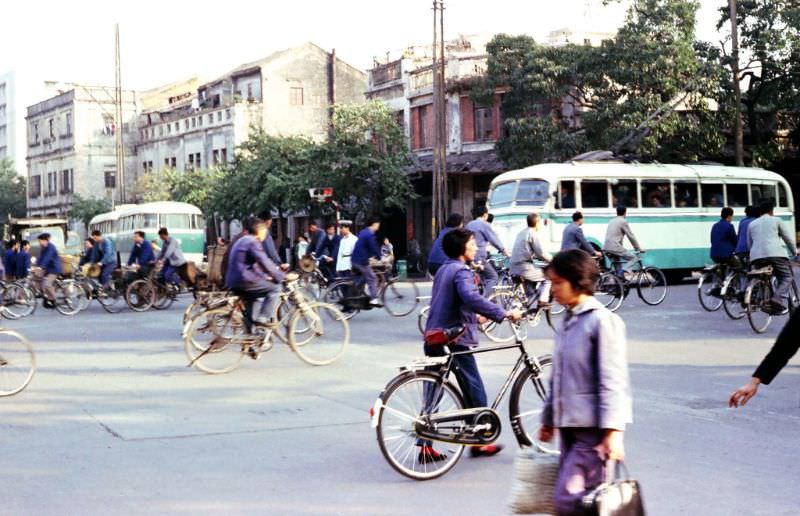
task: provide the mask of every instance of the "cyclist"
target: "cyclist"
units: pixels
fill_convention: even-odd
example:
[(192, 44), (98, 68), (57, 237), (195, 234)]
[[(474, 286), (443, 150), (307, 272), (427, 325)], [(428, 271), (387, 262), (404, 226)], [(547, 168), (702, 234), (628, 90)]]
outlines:
[[(248, 220), (247, 234), (238, 239), (231, 250), (228, 266), (225, 276), (226, 286), (243, 299), (244, 303), (244, 322), (247, 333), (251, 334), (254, 320), (253, 315), (253, 305), (256, 299), (264, 299), (260, 313), (270, 316), (274, 314), (280, 291), (280, 282), (284, 280), (285, 276), (278, 266), (269, 259), (264, 251), (263, 242), (266, 237), (267, 231), (266, 225), (263, 220), (256, 218)], [(276, 323), (264, 320), (259, 317), (259, 323), (274, 327)]]
[(438, 270), (447, 259), (442, 247), (442, 239), (448, 232), (455, 228), (459, 228), (463, 227), (463, 216), (458, 213), (453, 213), (448, 216), (445, 226), (440, 232), (433, 244), (428, 259), (428, 271), (433, 277)]
[(337, 234), (335, 224), (329, 222), (325, 227), (325, 236), (319, 242), (315, 252), (316, 257), (321, 258), (320, 269), (328, 280), (334, 279), (336, 268), (336, 260), (338, 253), (338, 249), (342, 237)]
[(95, 242), (91, 237), (87, 237), (84, 241), (84, 251), (81, 253), (79, 261), (79, 266), (82, 267), (87, 264), (90, 264), (91, 262), (94, 251)]
[(511, 254), (510, 265), (510, 275), (522, 278), (526, 296), (530, 299), (535, 293), (537, 284), (544, 282), (538, 301), (538, 306), (543, 307), (549, 305), (550, 289), (550, 283), (545, 277), (543, 270), (534, 264), (534, 259), (549, 262), (553, 259), (549, 252), (544, 250), (539, 237), (539, 232), (541, 224), (541, 218), (538, 213), (530, 213), (527, 217), (527, 227), (518, 234)]
[(113, 243), (110, 239), (104, 238), (99, 230), (95, 230), (90, 234), (95, 243), (91, 260), (92, 263), (101, 265), (101, 270), (100, 281), (101, 285), (106, 286), (117, 264), (116, 253)]
[(765, 201), (760, 207), (761, 216), (748, 225), (747, 238), (751, 263), (757, 268), (772, 266), (774, 275), (778, 282), (771, 302), (772, 306), (769, 312), (780, 313), (787, 309), (784, 300), (788, 300), (793, 277), (790, 263), (786, 253), (787, 247), (793, 256), (799, 255), (791, 235), (779, 218), (774, 217), (774, 203)]
[(352, 267), (351, 259), (353, 251), (358, 239), (351, 231), (351, 226), (349, 221), (342, 221), (340, 224), (340, 231), (341, 235), (335, 262), (336, 277), (346, 277), (350, 276)]
[[(489, 318), (498, 322), (508, 317), (516, 321), (522, 317), (522, 312), (518, 310), (505, 311), (499, 306), (489, 302), (479, 294), (472, 271), (466, 264), (474, 260), (477, 252), (476, 237), (468, 229), (454, 228), (443, 237), (442, 246), (448, 259), (437, 272), (433, 285), (429, 316), (426, 326), (426, 332), (436, 329), (446, 329), (462, 325), (466, 328), (458, 342), (450, 346), (451, 352), (463, 351), (478, 345), (477, 314), (481, 315), (480, 319)], [(487, 407), (487, 394), (473, 354), (458, 355), (454, 360), (456, 365), (455, 373), (467, 407)], [(418, 460), (423, 463), (445, 460), (447, 456), (434, 450), (430, 441), (419, 440), (420, 450)], [(471, 447), (471, 456), (488, 456), (496, 454), (502, 449), (502, 445)], [(445, 352), (442, 346), (424, 346), (425, 356), (443, 356)]]
[(184, 266), (187, 262), (182, 252), (179, 242), (174, 238), (170, 236), (166, 227), (161, 227), (158, 232), (159, 238), (163, 241), (163, 246), (156, 261), (164, 264), (159, 276), (159, 280), (163, 282), (169, 282), (177, 286), (181, 283), (178, 274), (178, 269)]
[(728, 267), (734, 268), (738, 266), (738, 261), (734, 254), (738, 241), (735, 229), (731, 222), (733, 218), (733, 209), (729, 207), (724, 207), (721, 211), (720, 220), (713, 225), (710, 234), (710, 241), (711, 245), (710, 254), (711, 259), (716, 263), (721, 265), (721, 269), (720, 274), (715, 276), (714, 285), (711, 292), (714, 295), (718, 295), (720, 291), (720, 280), (726, 276)]
[(128, 267), (135, 263), (138, 267), (138, 274), (143, 277), (147, 275), (152, 268), (155, 261), (155, 255), (151, 243), (146, 240), (144, 231), (135, 231), (133, 236), (134, 244), (127, 262)]
[(360, 232), (352, 254), (352, 269), (355, 274), (361, 276), (357, 286), (366, 281), (368, 287), (370, 299), (369, 304), (373, 306), (381, 306), (381, 302), (378, 298), (378, 283), (376, 274), (369, 265), (369, 258), (380, 259), (380, 250), (377, 244), (375, 235), (380, 227), (380, 221), (376, 218), (368, 218), (366, 227)]
[(37, 238), (40, 246), (40, 252), (37, 264), (39, 268), (36, 274), (39, 285), (44, 296), (43, 307), (50, 309), (55, 308), (55, 294), (54, 283), (62, 271), (60, 258), (55, 245), (50, 242), (50, 233), (40, 233)]
[(737, 244), (734, 253), (741, 263), (748, 263), (749, 259), (749, 250), (747, 242), (747, 235), (749, 224), (760, 216), (760, 213), (758, 207), (752, 206), (747, 206), (745, 209), (745, 217), (739, 223), (738, 227)]
[(626, 219), (627, 209), (625, 206), (618, 206), (616, 209), (617, 216), (609, 222), (606, 233), (603, 251), (610, 256), (613, 261), (619, 261), (623, 262), (617, 270), (617, 274), (624, 278), (625, 272), (629, 270), (636, 261), (636, 256), (626, 250), (623, 243), (626, 236), (635, 250), (641, 253), (645, 252), (640, 246)]
[(28, 277), (31, 263), (30, 250), (30, 244), (28, 240), (22, 240), (20, 243), (20, 249), (16, 256), (16, 261), (14, 271), (13, 273), (17, 279), (23, 279)]
[(593, 247), (586, 239), (583, 232), (582, 227), (584, 221), (584, 217), (580, 211), (576, 211), (572, 216), (573, 222), (565, 227), (562, 234), (562, 241), (561, 250), (576, 249), (581, 249), (594, 256), (602, 256), (602, 254)]
[(497, 272), (491, 264), (487, 263), (487, 246), (490, 244), (506, 256), (509, 256), (508, 252), (501, 242), (488, 221), (490, 217), (487, 207), (484, 205), (474, 207), (473, 213), (474, 219), (467, 224), (466, 228), (474, 234), (478, 250), (475, 256), (475, 262), (479, 267), (479, 272), (484, 284), (484, 296), (488, 297), (493, 293), (493, 288), (497, 283), (499, 279)]

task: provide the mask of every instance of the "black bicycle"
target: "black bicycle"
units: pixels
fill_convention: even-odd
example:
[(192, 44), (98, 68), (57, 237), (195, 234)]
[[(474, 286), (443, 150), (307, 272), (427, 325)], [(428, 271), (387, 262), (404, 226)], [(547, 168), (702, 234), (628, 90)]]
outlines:
[[(400, 317), (410, 314), (416, 307), (419, 301), (419, 290), (415, 282), (409, 281), (402, 281), (399, 277), (391, 275), (391, 265), (384, 263), (370, 265), (377, 276), (378, 284), (378, 296), (382, 305), (390, 315)], [(353, 318), (360, 310), (369, 310), (377, 306), (369, 304), (370, 299), (365, 290), (365, 282), (358, 285), (356, 277), (335, 279), (325, 291), (323, 298), (324, 302), (340, 306), (347, 319)]]
[[(496, 442), (501, 432), (501, 423), (498, 407), (510, 387), (509, 416), (512, 429), (520, 446), (536, 446), (545, 451), (555, 451), (535, 438), (550, 381), (544, 376), (551, 363), (551, 357), (547, 355), (537, 357), (526, 352), (519, 329), (516, 325), (516, 341), (512, 344), (476, 348), (452, 353), (449, 347), (463, 331), (463, 327), (438, 330), (436, 336), (428, 336), (429, 346), (434, 340), (444, 346), (445, 356), (423, 358), (401, 368), (399, 374), (388, 383), (375, 402), (370, 412), (381, 452), (391, 467), (403, 475), (416, 480), (429, 480), (443, 475), (453, 468), (463, 454), (465, 446), (482, 446)], [(461, 355), (484, 353), (517, 348), (520, 355), (490, 407), (466, 407), (462, 393), (452, 377), (457, 370), (454, 358)], [(423, 447), (434, 442), (443, 443), (436, 457), (426, 452)]]
[(777, 279), (774, 275), (773, 266), (767, 266), (751, 270), (747, 275), (750, 280), (744, 293), (744, 306), (750, 327), (757, 333), (764, 333), (770, 324), (773, 317), (793, 313), (800, 305), (800, 296), (796, 282), (793, 276), (789, 296), (789, 303), (787, 308), (781, 311), (776, 311), (772, 301), (776, 289)]
[(618, 274), (623, 283), (626, 297), (631, 289), (635, 288), (640, 299), (648, 305), (655, 306), (663, 302), (666, 297), (668, 292), (668, 288), (666, 276), (658, 267), (652, 266), (645, 266), (642, 261), (642, 256), (643, 252), (635, 252), (635, 259), (633, 263), (632, 270), (623, 272), (622, 267), (623, 261), (618, 259), (616, 256), (603, 253), (611, 262), (613, 271)]

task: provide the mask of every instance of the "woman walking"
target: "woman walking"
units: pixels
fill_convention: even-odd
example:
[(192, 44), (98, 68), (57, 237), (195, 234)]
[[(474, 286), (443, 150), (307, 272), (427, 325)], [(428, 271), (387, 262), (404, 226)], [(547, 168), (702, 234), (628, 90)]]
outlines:
[(627, 424), (632, 422), (632, 407), (626, 353), (625, 323), (592, 296), (599, 273), (595, 260), (582, 250), (573, 249), (557, 253), (546, 269), (555, 300), (569, 309), (555, 339), (551, 384), (539, 436), (542, 442), (551, 442), (557, 429), (561, 443), (561, 459), (559, 476), (554, 495), (558, 515), (583, 515), (582, 496), (604, 481), (605, 463), (609, 460), (624, 460), (623, 433)]

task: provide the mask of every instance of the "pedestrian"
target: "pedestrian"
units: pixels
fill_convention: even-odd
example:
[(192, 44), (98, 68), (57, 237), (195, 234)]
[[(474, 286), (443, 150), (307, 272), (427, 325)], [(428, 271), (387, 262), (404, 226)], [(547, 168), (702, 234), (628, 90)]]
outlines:
[(315, 221), (311, 221), (308, 226), (308, 246), (306, 250), (305, 256), (310, 256), (316, 249), (318, 245), (322, 238), (324, 238), (325, 232), (321, 229)]
[(299, 263), (300, 259), (306, 256), (309, 247), (308, 240), (304, 235), (299, 235), (296, 239), (294, 248), (295, 250), (293, 258), (294, 258), (294, 264), (292, 268), (296, 270), (299, 268)]
[(320, 261), (319, 267), (323, 274), (328, 280), (332, 280), (335, 276), (336, 266), (336, 260), (338, 253), (341, 237), (337, 232), (335, 224), (329, 222), (325, 227), (325, 236), (319, 242), (315, 254)]
[(17, 253), (15, 267), (13, 273), (16, 279), (26, 279), (29, 275), (31, 265), (30, 246), (30, 242), (27, 240), (21, 240), (20, 245), (19, 252)]
[(583, 496), (603, 482), (606, 461), (622, 461), (625, 455), (623, 438), (626, 425), (632, 422), (632, 404), (626, 355), (625, 325), (619, 317), (604, 307), (592, 294), (600, 272), (596, 261), (584, 251), (574, 249), (557, 253), (547, 268), (555, 300), (568, 309), (555, 337), (550, 384), (542, 415), (542, 425), (539, 431), (539, 441), (550, 442), (558, 430), (561, 446), (560, 468), (554, 496), (557, 515), (586, 515), (582, 503)]
[(625, 206), (618, 206), (616, 209), (617, 216), (610, 221), (607, 228), (603, 250), (615, 263), (613, 264), (617, 269), (617, 273), (624, 278), (624, 273), (630, 269), (636, 260), (636, 256), (628, 251), (623, 244), (626, 236), (635, 250), (641, 253), (645, 252), (640, 246), (626, 219), (627, 209)]
[(381, 260), (389, 261), (394, 262), (394, 249), (388, 237), (384, 239), (380, 251), (381, 256)]
[(187, 261), (183, 255), (180, 243), (175, 238), (170, 236), (167, 227), (161, 227), (158, 232), (158, 237), (163, 241), (163, 246), (156, 261), (164, 266), (159, 275), (159, 280), (163, 282), (168, 282), (178, 286), (180, 283), (179, 270), (187, 265)]
[[(7, 243), (6, 248), (3, 254), (2, 264), (0, 265), (4, 270), (5, 280), (10, 282), (15, 280), (15, 275), (17, 256), (20, 247), (18, 241), (14, 240), (9, 240)], [(3, 278), (3, 274), (0, 274), (0, 278)]]
[(376, 234), (380, 227), (380, 220), (376, 217), (369, 217), (367, 221), (366, 227), (359, 232), (357, 241), (354, 247), (351, 259), (352, 263), (352, 269), (355, 275), (359, 276), (356, 287), (366, 282), (370, 299), (369, 304), (373, 306), (382, 306), (378, 294), (378, 281), (375, 273), (370, 266), (369, 262), (370, 258), (380, 259), (380, 250), (377, 244)]
[(42, 292), (44, 297), (43, 306), (49, 309), (55, 308), (55, 293), (54, 284), (57, 278), (62, 272), (61, 263), (59, 255), (55, 245), (50, 242), (51, 235), (45, 232), (38, 235), (38, 239), (40, 250), (37, 266), (36, 279)]
[[(426, 333), (438, 329), (446, 330), (458, 326), (464, 326), (464, 332), (457, 342), (448, 346), (452, 353), (469, 350), (479, 344), (477, 324), (487, 318), (499, 322), (508, 317), (516, 321), (522, 317), (522, 312), (516, 309), (507, 311), (481, 296), (474, 282), (474, 274), (467, 264), (474, 261), (478, 248), (474, 234), (466, 228), (454, 228), (442, 238), (442, 246), (445, 254), (448, 258), (438, 271), (434, 279), (426, 329)], [(467, 408), (486, 407), (488, 402), (485, 388), (473, 354), (454, 355), (454, 370)], [(417, 443), (420, 448), (418, 460), (422, 463), (446, 460), (446, 455), (436, 451), (430, 441), (421, 440)], [(496, 455), (502, 449), (502, 445), (471, 446), (470, 450), (472, 457)], [(446, 353), (441, 345), (424, 345), (425, 356), (442, 356)]]
[(348, 277), (351, 275), (352, 263), (352, 254), (358, 239), (351, 231), (351, 226), (349, 222), (340, 222), (340, 240), (338, 248), (336, 263), (336, 277)]
[(463, 216), (458, 213), (451, 213), (446, 220), (445, 227), (439, 233), (432, 246), (428, 259), (428, 271), (432, 277), (434, 276), (443, 263), (447, 262), (447, 257), (444, 252), (442, 246), (442, 240), (444, 236), (453, 229), (463, 227)]
[(289, 264), (284, 262), (280, 257), (272, 236), (271, 231), (273, 220), (272, 216), (268, 211), (261, 216), (267, 229), (267, 233), (263, 243), (264, 249), (269, 259), (284, 271), (289, 270)]
[(546, 279), (543, 269), (535, 264), (534, 259), (549, 263), (553, 257), (544, 249), (539, 235), (541, 227), (541, 218), (538, 213), (530, 213), (527, 217), (527, 227), (518, 234), (511, 254), (509, 271), (512, 276), (521, 278), (527, 298), (532, 302), (532, 297), (535, 293), (538, 284), (543, 282), (538, 301), (538, 306), (542, 308), (550, 305), (550, 282)]
[(774, 203), (766, 202), (759, 207), (760, 217), (749, 224), (747, 232), (747, 239), (751, 263), (754, 268), (760, 268), (772, 265), (773, 273), (777, 280), (777, 284), (770, 305), (765, 311), (772, 314), (779, 314), (787, 309), (790, 289), (793, 281), (793, 274), (787, 254), (787, 249), (792, 257), (799, 255), (791, 235), (780, 219), (774, 216)]
[(602, 253), (596, 250), (585, 238), (582, 228), (584, 220), (583, 214), (579, 211), (575, 211), (572, 216), (572, 222), (565, 227), (562, 233), (562, 242), (560, 250), (577, 249), (581, 249), (593, 256), (602, 256)]
[(484, 285), (484, 296), (489, 297), (493, 292), (493, 288), (497, 283), (499, 279), (497, 272), (492, 264), (487, 262), (488, 255), (487, 250), (488, 245), (491, 245), (504, 255), (509, 257), (509, 253), (496, 234), (488, 221), (489, 217), (489, 212), (485, 205), (474, 207), (473, 213), (474, 219), (467, 224), (466, 228), (474, 234), (478, 250), (475, 256), (475, 262), (479, 269), (479, 274), (483, 281)]

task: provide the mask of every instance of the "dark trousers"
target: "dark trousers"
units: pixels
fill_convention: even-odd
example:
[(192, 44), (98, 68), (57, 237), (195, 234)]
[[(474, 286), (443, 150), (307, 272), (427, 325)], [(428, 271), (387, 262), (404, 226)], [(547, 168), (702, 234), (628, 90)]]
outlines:
[(180, 279), (177, 272), (177, 268), (168, 263), (165, 263), (159, 274), (159, 279), (163, 282), (169, 282), (175, 285), (180, 285)]
[(244, 302), (244, 309), (243, 313), (245, 328), (248, 334), (252, 333), (254, 305), (256, 300), (267, 297), (275, 291), (265, 280), (264, 284), (259, 284), (251, 287), (241, 288), (233, 288), (233, 293), (242, 298)]
[(430, 275), (435, 277), (436, 273), (443, 264), (439, 264), (429, 263), (428, 266), (428, 271)]
[(576, 516), (588, 514), (582, 506), (582, 497), (589, 491), (604, 481), (605, 467), (605, 462), (595, 449), (602, 440), (605, 432), (598, 428), (558, 428), (561, 444), (560, 468), (554, 495), (555, 508), (559, 516)]
[(483, 296), (487, 298), (493, 293), (493, 288), (497, 285), (499, 278), (497, 272), (492, 264), (488, 262), (484, 262), (484, 268), (479, 273), (484, 285)]
[(100, 277), (100, 281), (101, 285), (105, 286), (107, 285), (116, 265), (115, 263), (106, 263), (102, 264)]
[(788, 258), (776, 257), (770, 257), (753, 261), (754, 268), (761, 268), (770, 265), (773, 269), (773, 274), (777, 280), (777, 285), (773, 294), (772, 302), (785, 307), (789, 307), (789, 302), (790, 291), (793, 279), (793, 274), (790, 263)]

